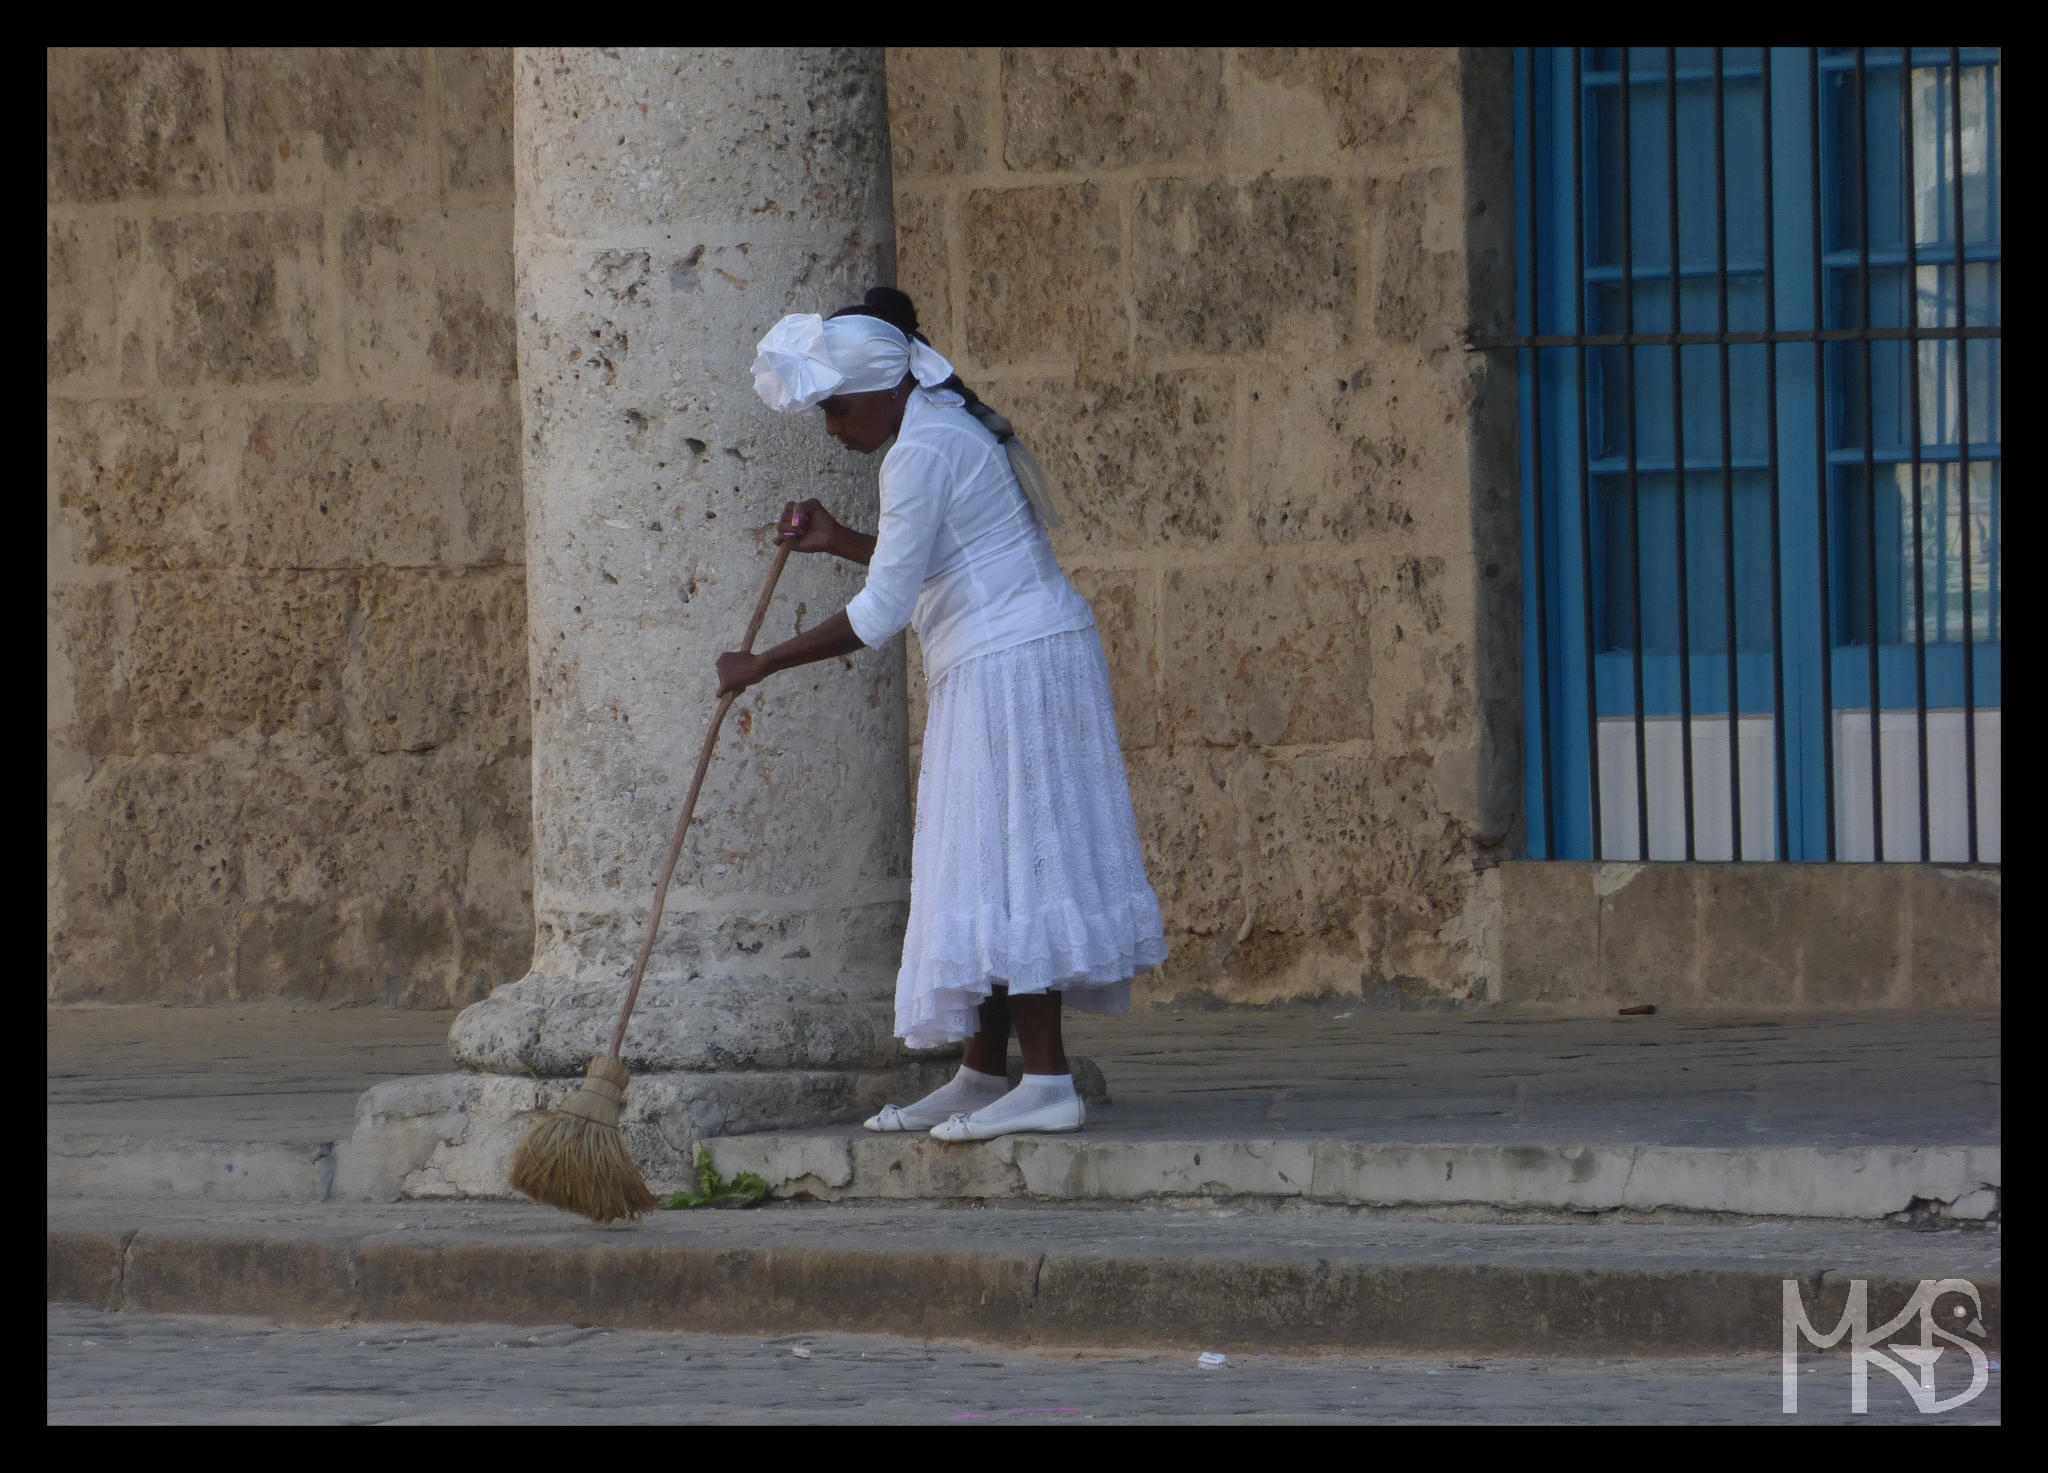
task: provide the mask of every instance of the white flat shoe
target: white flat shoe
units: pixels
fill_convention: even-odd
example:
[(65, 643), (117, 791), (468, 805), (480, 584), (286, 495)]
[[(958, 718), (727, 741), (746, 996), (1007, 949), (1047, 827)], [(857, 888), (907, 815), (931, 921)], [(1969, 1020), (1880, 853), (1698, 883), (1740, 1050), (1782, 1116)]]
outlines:
[(1017, 1133), (1059, 1133), (1079, 1130), (1085, 1122), (1085, 1107), (1077, 1094), (1071, 1098), (1055, 1102), (995, 1124), (980, 1122), (974, 1114), (956, 1113), (929, 1131), (934, 1138), (951, 1142), (981, 1141)]
[(887, 1104), (875, 1115), (863, 1122), (865, 1130), (881, 1133), (899, 1133), (928, 1130), (928, 1126), (912, 1117), (904, 1107)]

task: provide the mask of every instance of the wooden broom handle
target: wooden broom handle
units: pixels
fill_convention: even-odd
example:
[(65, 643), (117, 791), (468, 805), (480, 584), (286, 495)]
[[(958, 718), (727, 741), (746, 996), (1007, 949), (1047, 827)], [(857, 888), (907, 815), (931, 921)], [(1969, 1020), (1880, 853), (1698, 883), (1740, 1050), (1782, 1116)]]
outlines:
[[(669, 886), (695, 809), (722, 721), (740, 692), (727, 692), (721, 697), (704, 738), (689, 791), (654, 890), (647, 929), (632, 973), (631, 982), (609, 1049), (609, 1057), (620, 1058), (626, 1030), (642, 984), (644, 972), (654, 946)], [(750, 654), (772, 598), (774, 589), (792, 546), (785, 541), (779, 545), (745, 635), (741, 650)]]

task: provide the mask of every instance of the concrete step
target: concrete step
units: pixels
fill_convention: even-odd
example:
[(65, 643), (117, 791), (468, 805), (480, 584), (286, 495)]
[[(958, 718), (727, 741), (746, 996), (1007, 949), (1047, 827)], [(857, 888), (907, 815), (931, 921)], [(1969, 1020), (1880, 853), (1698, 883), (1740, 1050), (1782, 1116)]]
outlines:
[(1179, 1199), (1260, 1199), (1401, 1210), (1465, 1209), (1506, 1213), (1683, 1213), (1873, 1220), (1907, 1215), (1981, 1222), (2001, 1212), (2002, 1150), (1995, 1146), (1684, 1146), (1620, 1143), (1463, 1142), (1443, 1143), (1301, 1138), (1121, 1138), (1091, 1134), (1014, 1136), (963, 1147), (917, 1136), (828, 1131), (726, 1137), (705, 1143), (721, 1175), (754, 1172), (768, 1181), (773, 1196), (798, 1200), (1136, 1202)]
[[(823, 1202), (869, 1201), (1130, 1203), (1243, 1199), (1513, 1218), (1544, 1213), (1637, 1215), (1682, 1213), (1875, 1221), (1902, 1217), (1980, 1222), (2002, 1215), (2002, 1150), (1995, 1146), (1691, 1146), (1516, 1142), (1413, 1143), (1309, 1138), (1160, 1138), (1081, 1133), (952, 1145), (920, 1135), (876, 1135), (854, 1128), (716, 1138), (705, 1143), (721, 1174), (758, 1173), (777, 1199)], [(378, 1141), (210, 1142), (168, 1137), (66, 1136), (48, 1140), (48, 1192), (51, 1197), (128, 1197), (236, 1202), (316, 1202), (351, 1193), (350, 1181), (403, 1182), (403, 1196), (515, 1199), (502, 1171), (474, 1173), (452, 1184), (429, 1169), (349, 1171), (349, 1153), (378, 1149)], [(673, 1192), (687, 1183), (654, 1179), (656, 1191)]]
[(1993, 1227), (1928, 1231), (1820, 1223), (1511, 1225), (1378, 1220), (1341, 1209), (1099, 1206), (769, 1205), (751, 1211), (658, 1213), (639, 1223), (596, 1227), (532, 1205), (481, 1203), (321, 1204), (175, 1203), (75, 1199), (49, 1203), (47, 1298), (109, 1309), (261, 1317), (292, 1324), (404, 1321), (564, 1324), (755, 1335), (839, 1331), (975, 1340), (1011, 1345), (1598, 1356), (1771, 1351), (1782, 1345), (1789, 1283), (1813, 1327), (1832, 1331), (1862, 1282), (1872, 1326), (1891, 1318), (1929, 1281), (1964, 1280), (1975, 1290), (1985, 1349), (2001, 1344), (2000, 1233)]
[(330, 1140), (288, 1141), (207, 1141), (174, 1136), (52, 1135), (47, 1138), (47, 1188), (50, 1198), (121, 1197), (249, 1202), (320, 1202), (333, 1195), (337, 1160), (347, 1143)]

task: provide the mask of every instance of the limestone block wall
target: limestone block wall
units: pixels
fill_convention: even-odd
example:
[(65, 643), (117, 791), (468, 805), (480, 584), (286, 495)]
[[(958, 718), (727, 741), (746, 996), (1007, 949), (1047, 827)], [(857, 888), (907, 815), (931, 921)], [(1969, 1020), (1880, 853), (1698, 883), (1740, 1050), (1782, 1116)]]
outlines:
[(47, 53), (48, 997), (54, 1001), (215, 1002), (279, 997), (440, 1007), (467, 1002), (524, 971), (532, 946), (525, 601), (514, 345), (509, 52), (456, 50), (57, 49)]
[(1059, 486), (1068, 519), (1058, 550), (1105, 630), (1135, 802), (1174, 957), (1141, 996), (1207, 992), (1234, 1002), (1357, 992), (1381, 1003), (1496, 996), (1497, 861), (1518, 845), (1518, 652), (1511, 382), (1489, 384), (1481, 356), (1463, 350), (1469, 327), (1512, 312), (1511, 80), (1504, 56), (1444, 49), (1256, 50), (890, 50), (888, 58), (900, 283), (916, 299), (928, 333), (984, 397), (1013, 418)]

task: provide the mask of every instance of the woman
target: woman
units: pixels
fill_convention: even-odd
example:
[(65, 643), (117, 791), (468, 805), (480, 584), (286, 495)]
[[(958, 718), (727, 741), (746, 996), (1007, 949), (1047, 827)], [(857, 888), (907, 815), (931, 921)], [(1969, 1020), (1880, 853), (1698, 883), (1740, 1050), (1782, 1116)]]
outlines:
[[(1086, 1118), (1062, 1048), (1061, 1003), (1106, 1014), (1127, 1011), (1131, 977), (1165, 960), (1161, 914), (1144, 870), (1118, 739), (1105, 657), (1091, 610), (1061, 572), (1045, 529), (1052, 516), (1035, 461), (920, 334), (909, 297), (883, 287), (826, 320), (807, 313), (784, 318), (762, 341), (754, 369), (757, 392), (777, 411), (822, 407), (827, 434), (868, 455), (895, 441), (880, 466), (880, 528), (872, 538), (842, 526), (815, 499), (786, 506), (777, 537), (797, 551), (831, 553), (868, 566), (866, 585), (844, 610), (761, 654), (727, 653), (716, 661), (721, 692), (742, 690), (777, 671), (875, 646), (914, 624), (925, 655), (929, 708), (920, 775), (910, 912), (896, 994), (896, 1033), (914, 1049), (967, 1040), (962, 1069), (941, 1089), (909, 1106), (889, 1105), (865, 1123), (874, 1131), (926, 1130), (943, 1141), (981, 1140), (1015, 1132), (1078, 1130)], [(1007, 1048), (1014, 1026), (1025, 1066), (1019, 1087), (1007, 1089)]]

